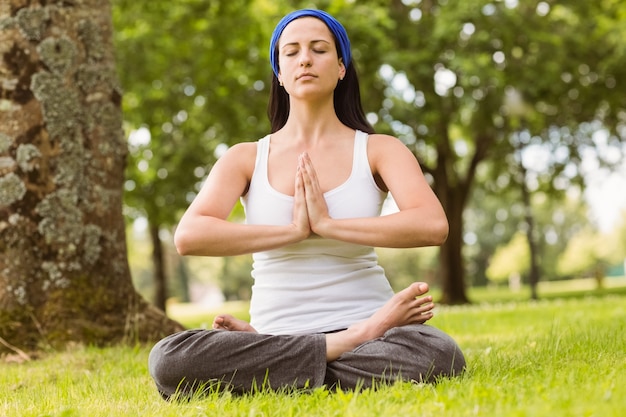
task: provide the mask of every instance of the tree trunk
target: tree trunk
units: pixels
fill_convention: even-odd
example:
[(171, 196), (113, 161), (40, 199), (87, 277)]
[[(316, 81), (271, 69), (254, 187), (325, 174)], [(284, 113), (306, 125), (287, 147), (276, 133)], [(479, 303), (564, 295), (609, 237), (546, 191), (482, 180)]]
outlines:
[(127, 260), (124, 221), (122, 214), (122, 189), (127, 148), (124, 139), (120, 106), (121, 96), (115, 75), (109, 1), (85, 0), (80, 2), (43, 2), (3, 1), (0, 7), (0, 72), (2, 79), (0, 86), (0, 337), (12, 345), (24, 349), (32, 349), (42, 345), (61, 346), (70, 341), (103, 344), (128, 340), (133, 342), (151, 340), (183, 328), (140, 297), (133, 288)]
[(538, 292), (537, 290), (540, 277), (538, 261), (538, 252), (537, 245), (535, 242), (535, 226), (534, 217), (532, 211), (530, 192), (526, 184), (526, 170), (521, 161), (521, 155), (520, 158), (520, 167), (522, 175), (521, 188), (525, 213), (526, 231), (527, 240), (529, 251), (529, 263), (529, 284), (531, 292), (531, 300), (538, 300)]
[(154, 299), (153, 301), (156, 307), (160, 308), (162, 311), (166, 311), (167, 289), (167, 283), (164, 264), (163, 246), (159, 234), (159, 225), (150, 220), (150, 224), (149, 229), (152, 242), (153, 250), (154, 281), (155, 289)]
[(526, 224), (526, 234), (529, 251), (529, 283), (531, 294), (531, 300), (538, 300), (538, 286), (540, 275), (538, 261), (539, 254), (535, 238), (535, 224), (532, 207), (531, 196), (531, 192), (528, 188), (527, 183), (527, 170), (524, 165), (522, 156), (525, 144), (519, 142), (516, 149), (519, 173), (519, 181), (524, 209), (524, 220)]
[[(434, 189), (446, 213), (449, 225), (449, 231), (447, 241), (440, 247), (439, 256), (439, 264), (442, 281), (442, 294), (439, 302), (443, 304), (467, 304), (469, 300), (466, 294), (464, 261), (462, 256), (463, 240), (463, 214), (469, 194), (469, 187), (475, 171), (474, 163), (468, 172), (466, 181), (462, 181), (455, 172), (452, 161), (454, 160), (447, 136), (447, 123), (443, 123), (440, 130), (442, 138), (437, 145), (437, 165), (430, 171), (434, 178)], [(479, 160), (478, 155), (474, 158)]]
[(465, 204), (458, 200), (459, 191), (448, 187), (443, 187), (448, 196), (442, 200), (448, 218), (449, 226), (449, 234), (447, 240), (440, 248), (439, 257), (442, 279), (442, 293), (440, 301), (443, 304), (465, 304), (470, 302), (466, 294), (465, 277), (465, 268), (462, 254), (463, 242), (463, 215)]

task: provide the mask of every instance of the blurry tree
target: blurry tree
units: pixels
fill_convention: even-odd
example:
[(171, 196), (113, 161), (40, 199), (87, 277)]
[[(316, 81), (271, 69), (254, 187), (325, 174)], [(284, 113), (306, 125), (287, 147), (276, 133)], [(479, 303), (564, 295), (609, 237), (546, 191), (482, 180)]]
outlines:
[(611, 253), (615, 249), (607, 244), (607, 238), (597, 231), (590, 228), (585, 228), (572, 238), (563, 254), (558, 259), (557, 269), (560, 274), (567, 276), (593, 276), (597, 281), (598, 288), (601, 288), (606, 268), (610, 263)]
[(519, 134), (513, 134), (512, 136), (515, 155), (514, 159), (517, 161), (514, 172), (516, 172), (517, 183), (520, 189), (522, 203), (524, 210), (524, 221), (526, 236), (526, 243), (528, 251), (528, 279), (531, 290), (531, 298), (535, 300), (538, 299), (537, 288), (540, 274), (538, 262), (538, 251), (536, 225), (531, 199), (532, 194), (528, 182), (528, 168), (524, 165), (523, 156), (523, 152), (525, 149), (525, 144), (521, 141), (516, 139), (523, 136)]
[(163, 248), (161, 240), (162, 230), (173, 226), (198, 191), (202, 180), (224, 147), (243, 140), (254, 140), (268, 130), (265, 111), (270, 70), (264, 45), (259, 39), (263, 39), (267, 30), (259, 17), (262, 13), (250, 1), (238, 0), (223, 2), (200, 0), (134, 2), (126, 0), (114, 0), (114, 20), (117, 31), (115, 36), (122, 87), (126, 90), (124, 102), (124, 116), (130, 130), (136, 130), (130, 137), (131, 152), (126, 184), (126, 200), (130, 217), (146, 217), (153, 248), (153, 260), (156, 286), (154, 303), (164, 309), (167, 296)]
[(2, 78), (0, 85), (0, 343), (6, 347), (35, 348), (44, 345), (61, 346), (68, 341), (101, 344), (125, 340), (147, 340), (166, 335), (182, 327), (151, 306), (135, 292), (130, 277), (126, 252), (125, 223), (122, 214), (123, 175), (127, 151), (122, 130), (121, 97), (114, 66), (110, 4), (106, 1), (85, 0), (81, 2), (3, 2), (0, 8), (0, 74)]
[(432, 285), (436, 283), (437, 257), (437, 252), (435, 248), (420, 248), (400, 249), (378, 248), (376, 252), (393, 289), (398, 291), (417, 281), (421, 281), (426, 282)]
[[(483, 286), (487, 284), (486, 271), (490, 260), (497, 249), (511, 240), (514, 234), (520, 230), (520, 224), (523, 213), (523, 208), (517, 190), (509, 188), (489, 188), (495, 182), (487, 181), (479, 175), (477, 179), (477, 184), (472, 193), (470, 201), (464, 215), (464, 232), (463, 236), (464, 246), (463, 256), (466, 260), (467, 286)], [(503, 201), (508, 203), (503, 206)]]
[[(349, 30), (361, 76), (364, 105), (377, 130), (399, 136), (419, 158), (447, 212), (450, 223), (450, 236), (440, 252), (444, 303), (467, 303), (463, 255), (463, 214), (477, 177), (487, 161), (494, 180), (520, 166), (514, 151), (540, 145), (550, 148), (552, 160), (538, 176), (524, 180), (530, 194), (542, 190), (551, 195), (576, 185), (582, 153), (600, 147), (593, 134), (599, 126), (607, 128), (606, 146), (624, 139), (625, 98), (621, 91), (626, 76), (625, 53), (621, 40), (624, 36), (624, 5), (614, 1), (591, 2), (579, 0), (564, 4), (554, 1), (531, 2), (472, 0), (460, 3), (429, 0), (368, 0), (360, 2), (320, 1), (314, 4), (335, 14)], [(162, 227), (173, 225), (193, 196), (221, 145), (260, 137), (268, 131), (264, 114), (270, 73), (266, 47), (273, 26), (286, 11), (311, 5), (309, 1), (270, 2), (266, 0), (221, 2), (186, 0), (172, 4), (158, 0), (147, 4), (116, 0), (117, 42), (124, 66), (120, 74), (127, 92), (125, 105), (131, 129), (145, 125), (151, 134), (131, 144), (132, 168), (129, 173), (127, 202), (136, 215), (148, 216), (154, 237)], [(238, 27), (237, 36), (223, 27)], [(512, 179), (510, 187), (521, 186)]]
[(529, 264), (530, 252), (527, 243), (525, 233), (517, 232), (507, 245), (499, 247), (495, 252), (486, 271), (487, 276), (491, 282), (498, 283), (509, 281), (509, 285), (513, 285), (512, 280), (516, 278), (520, 279), (522, 275), (529, 273)]
[[(625, 269), (626, 269), (626, 209), (621, 211), (621, 216), (610, 234), (610, 239), (608, 243), (614, 248), (614, 252), (611, 254), (610, 259), (612, 263), (617, 264), (622, 263)], [(626, 270), (624, 271), (626, 275)]]
[(221, 288), (225, 298), (228, 300), (249, 300), (251, 295), (251, 288), (253, 281), (250, 272), (252, 268), (252, 258), (248, 255), (241, 255), (239, 256), (225, 257), (223, 260), (221, 274), (225, 279), (221, 281)]
[[(542, 280), (559, 280), (564, 278), (557, 270), (557, 264), (559, 257), (565, 250), (572, 238), (581, 230), (587, 227), (593, 227), (589, 212), (589, 207), (583, 199), (583, 194), (575, 193), (556, 198), (553, 194), (538, 191), (533, 194), (533, 211), (537, 225), (535, 238), (539, 249), (539, 258), (538, 262), (541, 273)], [(523, 220), (519, 225), (522, 230), (525, 226)]]
[(138, 293), (148, 300), (153, 300), (154, 285), (152, 272), (151, 249), (150, 243), (146, 237), (147, 233), (141, 230), (137, 230), (131, 226), (127, 226), (126, 230), (128, 245), (127, 254), (133, 283)]
[[(440, 264), (443, 276), (443, 303), (467, 303), (463, 257), (463, 214), (478, 173), (489, 160), (494, 178), (520, 165), (515, 159), (516, 150), (541, 143), (552, 148), (550, 165), (540, 175), (536, 184), (549, 185), (549, 190), (564, 190), (577, 183), (582, 152), (597, 149), (593, 134), (598, 124), (607, 128), (607, 144), (626, 140), (626, 97), (622, 93), (626, 77), (626, 53), (621, 40), (624, 34), (624, 5), (617, 2), (590, 2), (582, 0), (565, 3), (470, 0), (463, 2), (393, 0), (391, 14), (396, 27), (389, 34), (394, 44), (383, 57), (385, 63), (379, 72), (388, 85), (379, 118), (395, 134), (402, 138), (419, 158), (447, 212), (450, 224), (450, 234), (440, 253)], [(527, 183), (530, 194), (536, 190), (533, 183)]]
[(566, 249), (558, 259), (557, 269), (560, 274), (567, 276), (592, 276), (597, 279), (600, 288), (607, 268), (614, 266), (623, 266), (626, 262), (626, 210), (621, 217), (612, 229), (606, 232), (601, 232), (591, 227), (582, 228), (570, 241)]
[[(471, 285), (485, 285), (485, 278), (484, 274), (494, 254), (501, 246), (509, 244), (514, 234), (527, 231), (524, 216), (524, 208), (521, 200), (519, 188), (509, 186), (510, 177), (502, 174), (499, 181), (485, 181), (479, 174), (470, 203), (465, 213), (465, 254)], [(533, 193), (531, 202), (536, 225), (535, 234), (538, 251), (537, 265), (544, 280), (563, 279), (556, 271), (556, 263), (559, 256), (565, 249), (570, 239), (581, 229), (592, 225), (587, 206), (580, 193), (558, 194), (537, 191)]]

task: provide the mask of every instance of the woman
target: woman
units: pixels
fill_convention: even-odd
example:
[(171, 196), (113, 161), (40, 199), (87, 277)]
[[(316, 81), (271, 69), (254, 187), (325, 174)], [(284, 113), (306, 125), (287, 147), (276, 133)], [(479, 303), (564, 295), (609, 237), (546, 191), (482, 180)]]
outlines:
[[(361, 109), (357, 75), (351, 58), (349, 38), (340, 23), (323, 11), (305, 9), (287, 15), (278, 23), (269, 46), (274, 73), (269, 110), (273, 133), (257, 142), (236, 144), (216, 163), (200, 192), (181, 219), (174, 238), (180, 255), (225, 256), (253, 253), (253, 292), (250, 309), (251, 324), (223, 314), (215, 319), (212, 330), (190, 330), (172, 335), (159, 342), (150, 353), (149, 370), (165, 399), (177, 392), (187, 394), (209, 385), (246, 393), (257, 387), (364, 387), (401, 380), (432, 381), (437, 377), (459, 374), (466, 364), (457, 344), (443, 332), (423, 324), (433, 316), (433, 303), (426, 283), (415, 283), (394, 295), (374, 252), (374, 247), (414, 247), (439, 245), (447, 238), (448, 224), (442, 208), (410, 151), (397, 138), (374, 134)], [(239, 197), (246, 211), (246, 224), (232, 223), (226, 220)], [(388, 192), (392, 193), (400, 211), (380, 217), (381, 206)]]

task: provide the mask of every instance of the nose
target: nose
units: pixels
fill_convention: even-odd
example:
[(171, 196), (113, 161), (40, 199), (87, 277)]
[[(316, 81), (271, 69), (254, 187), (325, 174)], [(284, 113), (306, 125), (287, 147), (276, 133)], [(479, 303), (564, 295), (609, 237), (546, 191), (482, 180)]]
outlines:
[(311, 51), (304, 49), (300, 55), (300, 66), (307, 67), (311, 66), (311, 58), (312, 60)]

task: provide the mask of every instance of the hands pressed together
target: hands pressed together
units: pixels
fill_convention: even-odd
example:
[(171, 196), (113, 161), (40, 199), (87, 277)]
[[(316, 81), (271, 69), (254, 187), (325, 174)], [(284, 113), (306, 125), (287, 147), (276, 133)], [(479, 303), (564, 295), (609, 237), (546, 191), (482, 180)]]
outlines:
[(297, 170), (295, 180), (295, 187), (293, 217), (293, 223), (297, 229), (303, 233), (303, 239), (312, 234), (322, 235), (323, 226), (331, 219), (329, 214), (327, 205), (322, 191), (313, 165), (308, 153), (304, 152), (299, 156)]

